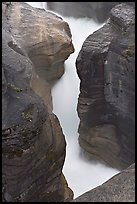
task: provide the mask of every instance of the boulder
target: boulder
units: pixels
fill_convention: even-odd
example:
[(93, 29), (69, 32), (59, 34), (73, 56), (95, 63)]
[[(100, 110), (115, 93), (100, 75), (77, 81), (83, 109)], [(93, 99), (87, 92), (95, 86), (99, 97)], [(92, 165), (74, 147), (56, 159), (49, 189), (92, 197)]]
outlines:
[(134, 143), (135, 137), (135, 14), (134, 5), (123, 3), (115, 6), (110, 13), (110, 17), (105, 25), (97, 31), (92, 34), (86, 39), (78, 56), (76, 62), (77, 72), (80, 79), (80, 93), (78, 101), (78, 114), (80, 118), (79, 133), (79, 142), (90, 159), (97, 159), (115, 168), (122, 169), (127, 167), (134, 162), (135, 150), (134, 152), (135, 147)]
[[(18, 15), (14, 23), (15, 25), (18, 18), (21, 15), (19, 3), (12, 3), (8, 9), (3, 6), (2, 33), (2, 198), (3, 202), (62, 202), (73, 198), (73, 192), (68, 188), (67, 183), (63, 178), (62, 170), (66, 152), (66, 142), (61, 127), (57, 118), (51, 111), (49, 111), (42, 98), (35, 93), (30, 86), (33, 69), (33, 64), (29, 58), (26, 49), (29, 43), (26, 40), (26, 48), (24, 39), (21, 36), (18, 42), (17, 37), (18, 36), (12, 35), (12, 27), (10, 23), (8, 14), (14, 7), (14, 12)], [(27, 33), (27, 28), (23, 31)], [(20, 42), (24, 42), (24, 47)], [(35, 37), (33, 33), (32, 38)], [(18, 29), (15, 31), (18, 33)], [(31, 15), (29, 17), (31, 20)]]
[(63, 75), (64, 71), (64, 61), (68, 58), (70, 54), (74, 52), (74, 48), (72, 44), (71, 33), (68, 24), (60, 17), (43, 9), (37, 8), (32, 7), (26, 3), (20, 2), (12, 2), (8, 12), (7, 11), (8, 20), (10, 24), (10, 29), (13, 36), (21, 47), (27, 54), (33, 63), (36, 74), (42, 78), (48, 81), (54, 80), (59, 78)]
[(135, 202), (135, 164), (133, 164), (118, 174), (114, 176), (106, 182), (99, 186), (83, 194), (71, 202)]

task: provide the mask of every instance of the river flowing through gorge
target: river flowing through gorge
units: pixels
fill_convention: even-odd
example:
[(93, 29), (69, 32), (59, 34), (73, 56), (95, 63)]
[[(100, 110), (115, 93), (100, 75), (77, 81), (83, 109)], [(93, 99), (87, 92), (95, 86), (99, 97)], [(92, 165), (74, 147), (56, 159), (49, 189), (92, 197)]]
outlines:
[[(119, 170), (111, 168), (102, 164), (98, 162), (92, 162), (87, 160), (82, 153), (78, 141), (78, 132), (79, 120), (77, 112), (77, 107), (79, 91), (79, 87), (80, 81), (76, 72), (75, 62), (79, 52), (85, 39), (91, 34), (95, 31), (99, 29), (102, 25), (97, 23), (91, 19), (87, 18), (80, 18), (66, 17), (62, 17), (69, 25), (72, 35), (72, 40), (75, 50), (75, 52), (66, 60), (65, 65), (65, 71), (63, 76), (56, 82), (52, 88), (53, 113), (56, 114), (59, 120), (67, 143), (66, 150), (66, 156), (63, 171), (69, 186), (74, 192), (74, 199), (80, 195), (85, 192), (94, 188), (99, 185), (100, 185), (119, 172)], [(27, 2), (32, 6), (42, 8), (46, 6), (46, 2)]]

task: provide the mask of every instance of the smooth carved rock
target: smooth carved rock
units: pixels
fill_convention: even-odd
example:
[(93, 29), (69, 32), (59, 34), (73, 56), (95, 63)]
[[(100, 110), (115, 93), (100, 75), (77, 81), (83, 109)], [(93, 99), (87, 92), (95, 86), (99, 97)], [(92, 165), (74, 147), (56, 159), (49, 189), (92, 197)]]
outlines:
[(48, 111), (51, 112), (52, 112), (53, 108), (52, 100), (51, 91), (51, 87), (49, 83), (45, 80), (44, 79), (39, 77), (33, 69), (32, 75), (31, 82), (30, 84), (32, 88), (35, 92), (37, 94), (43, 99), (45, 104), (48, 108)]
[(92, 159), (97, 159), (104, 161), (109, 165), (116, 168), (125, 168), (134, 162), (135, 150), (134, 144), (135, 138), (135, 16), (134, 5), (130, 4), (121, 4), (116, 6), (111, 10), (110, 17), (105, 25), (86, 39), (78, 56), (76, 62), (77, 72), (81, 81), (80, 86), (80, 93), (78, 103), (78, 112), (80, 119), (79, 134), (80, 132), (79, 141), (80, 144)]
[(26, 52), (33, 63), (35, 71), (40, 77), (49, 81), (59, 78), (63, 75), (64, 71), (64, 61), (68, 58), (70, 54), (74, 52), (74, 48), (72, 44), (71, 35), (69, 27), (67, 23), (63, 21), (63, 19), (52, 13), (48, 12), (43, 9), (34, 8), (27, 4), (22, 2), (12, 2), (11, 6), (8, 13), (8, 17), (11, 31), (14, 37), (23, 50)]
[(134, 164), (132, 165), (118, 174), (114, 176), (106, 182), (103, 184), (83, 194), (71, 202), (135, 202), (135, 164)]
[[(62, 169), (64, 162), (66, 152), (66, 144), (64, 136), (58, 120), (56, 116), (51, 111), (49, 112), (48, 108), (40, 97), (34, 93), (30, 86), (30, 82), (33, 68), (32, 63), (28, 57), (25, 50), (12, 35), (12, 29), (9, 22), (7, 13), (4, 13), (2, 24), (3, 27), (2, 32), (2, 198), (4, 202), (62, 202), (66, 200), (72, 199), (73, 197), (72, 191), (68, 188), (67, 183), (62, 178)], [(68, 191), (67, 197), (66, 195), (66, 191)], [(15, 10), (17, 13), (17, 6)]]

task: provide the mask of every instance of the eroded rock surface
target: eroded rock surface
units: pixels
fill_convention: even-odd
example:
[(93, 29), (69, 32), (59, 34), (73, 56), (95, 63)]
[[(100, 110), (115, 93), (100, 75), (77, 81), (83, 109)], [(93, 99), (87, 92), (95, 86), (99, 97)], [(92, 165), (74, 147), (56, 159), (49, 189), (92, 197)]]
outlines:
[(79, 141), (80, 145), (86, 151), (88, 156), (93, 159), (98, 159), (113, 167), (120, 169), (127, 167), (134, 162), (135, 150), (134, 152), (135, 128), (135, 16), (134, 5), (124, 3), (116, 6), (111, 10), (109, 19), (105, 25), (102, 28), (95, 32), (86, 39), (78, 56), (76, 64), (78, 75), (81, 81), (80, 86), (80, 93), (78, 105), (78, 112), (80, 119), (79, 134), (80, 132)]
[(118, 174), (114, 176), (106, 182), (103, 184), (83, 194), (71, 202), (135, 202), (135, 164), (132, 164), (132, 165)]
[[(73, 198), (73, 193), (68, 187), (64, 177), (63, 180), (62, 169), (66, 152), (66, 144), (63, 133), (57, 118), (45, 105), (43, 100), (34, 92), (30, 86), (31, 77), (32, 75), (33, 65), (31, 61), (28, 57), (29, 53), (27, 50), (32, 42), (31, 40), (25, 42), (23, 30), (30, 35), (29, 31), (26, 24), (26, 29), (20, 30), (21, 22), (21, 18), (23, 10), (30, 10), (29, 19), (31, 19), (31, 12), (33, 12), (30, 7), (25, 7), (26, 4), (13, 3), (7, 8), (4, 3), (2, 6), (3, 17), (2, 22), (2, 89), (2, 198), (4, 202), (62, 202)], [(17, 19), (14, 17), (18, 14)], [(32, 38), (35, 37), (33, 32)], [(10, 22), (14, 21), (14, 25)], [(15, 32), (15, 26), (16, 28), (16, 35)]]
[(68, 24), (62, 20), (62, 18), (56, 15), (46, 11), (44, 9), (34, 8), (26, 3), (16, 2), (11, 5), (8, 13), (8, 17), (10, 24), (10, 29), (12, 29), (12, 33), (15, 38), (22, 48), (26, 52), (33, 63), (35, 71), (40, 77), (49, 81), (54, 80), (59, 78), (63, 75), (64, 71), (64, 62), (74, 50), (72, 43), (70, 30)]

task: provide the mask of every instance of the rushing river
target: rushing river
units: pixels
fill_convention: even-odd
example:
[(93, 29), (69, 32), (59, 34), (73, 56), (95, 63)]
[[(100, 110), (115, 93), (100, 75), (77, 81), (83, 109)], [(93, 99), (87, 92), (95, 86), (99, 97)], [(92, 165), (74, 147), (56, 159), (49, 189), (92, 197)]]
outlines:
[[(96, 30), (103, 26), (96, 23), (91, 19), (87, 18), (80, 18), (76, 19), (72, 17), (62, 17), (69, 25), (71, 30), (72, 36), (73, 44), (75, 48), (75, 52), (66, 60), (65, 65), (65, 72), (63, 76), (59, 79), (52, 89), (53, 107), (53, 111), (57, 116), (59, 120), (67, 143), (66, 152), (66, 157), (63, 169), (63, 172), (65, 176), (69, 186), (74, 192), (74, 198), (91, 189), (96, 187), (96, 186), (100, 185), (119, 172), (118, 170), (106, 166), (98, 162), (91, 162), (86, 159), (81, 154), (80, 148), (78, 142), (78, 132), (79, 119), (77, 113), (77, 107), (79, 91), (79, 86), (80, 82), (76, 72), (75, 62), (82, 45), (87, 36), (88, 36)], [(31, 6), (42, 8), (46, 6), (46, 2), (28, 2)]]

